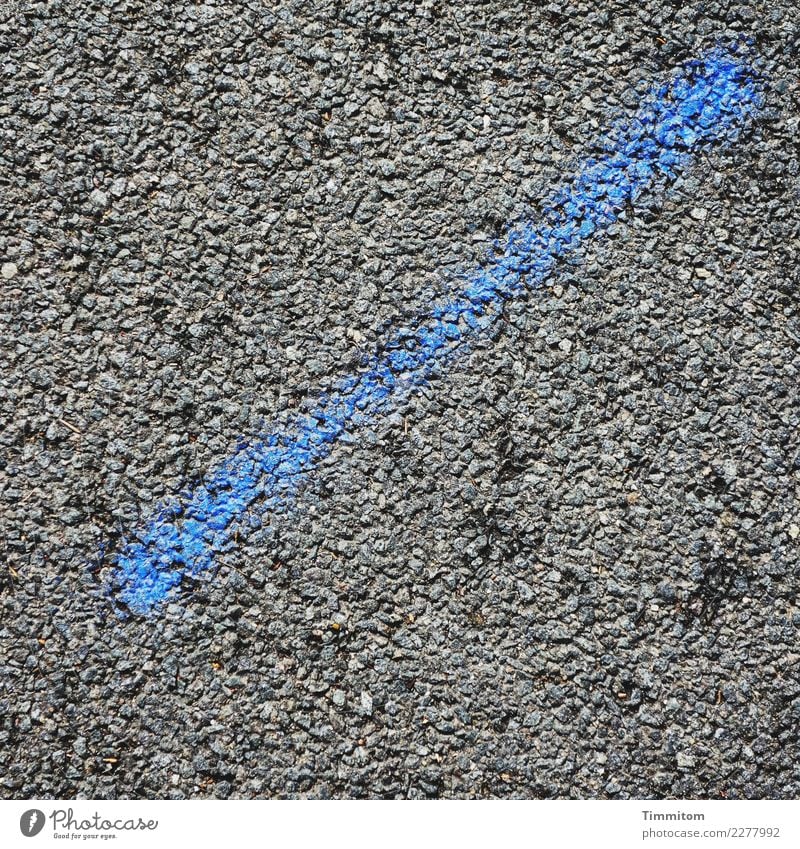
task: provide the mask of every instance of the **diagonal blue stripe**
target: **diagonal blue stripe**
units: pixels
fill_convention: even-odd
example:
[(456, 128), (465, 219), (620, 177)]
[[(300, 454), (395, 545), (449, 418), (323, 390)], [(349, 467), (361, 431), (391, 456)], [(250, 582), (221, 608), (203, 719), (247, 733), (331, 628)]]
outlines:
[(235, 451), (175, 505), (160, 509), (117, 554), (114, 581), (119, 596), (134, 612), (145, 613), (157, 606), (184, 575), (197, 577), (212, 566), (214, 554), (231, 545), (234, 522), (259, 501), (258, 510), (270, 512), (287, 507), (304, 478), (344, 435), (385, 412), (400, 398), (465, 349), (497, 319), (503, 302), (541, 284), (553, 271), (560, 260), (575, 254), (582, 244), (616, 221), (622, 209), (659, 181), (672, 181), (700, 150), (714, 143), (733, 142), (761, 104), (754, 74), (734, 52), (718, 49), (681, 67), (670, 81), (652, 90), (632, 119), (617, 123), (601, 140), (602, 156), (585, 162), (574, 178), (551, 196), (538, 222), (519, 225), (508, 232), (485, 267), (473, 271), (460, 295), (432, 309), (415, 327), (389, 335), (380, 354), (371, 358), (357, 373), (342, 378), (331, 394), (318, 398), (307, 412), (262, 438)]

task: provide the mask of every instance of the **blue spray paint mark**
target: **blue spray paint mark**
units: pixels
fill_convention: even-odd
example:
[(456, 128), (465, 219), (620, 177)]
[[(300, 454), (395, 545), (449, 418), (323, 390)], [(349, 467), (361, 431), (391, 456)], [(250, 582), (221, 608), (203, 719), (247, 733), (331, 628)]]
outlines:
[(600, 141), (601, 156), (585, 162), (574, 178), (551, 196), (538, 223), (514, 226), (496, 246), (485, 266), (472, 272), (460, 294), (435, 308), (412, 328), (394, 332), (358, 372), (341, 379), (329, 395), (320, 397), (294, 419), (259, 440), (242, 446), (207, 475), (202, 483), (156, 513), (117, 554), (113, 582), (121, 600), (136, 613), (150, 612), (184, 576), (196, 578), (211, 568), (215, 554), (231, 547), (235, 522), (250, 509), (268, 513), (288, 507), (305, 476), (331, 451), (338, 440), (381, 414), (477, 338), (497, 319), (504, 301), (542, 284), (562, 259), (576, 253), (582, 244), (617, 220), (620, 212), (646, 189), (673, 180), (697, 152), (714, 143), (734, 141), (761, 103), (754, 74), (733, 50), (718, 49), (683, 66), (670, 81), (652, 90), (632, 119), (618, 122)]

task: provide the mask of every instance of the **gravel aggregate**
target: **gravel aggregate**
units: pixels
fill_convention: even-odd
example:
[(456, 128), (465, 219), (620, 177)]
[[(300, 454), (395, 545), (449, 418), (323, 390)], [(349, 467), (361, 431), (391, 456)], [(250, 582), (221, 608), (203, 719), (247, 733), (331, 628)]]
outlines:
[[(800, 793), (799, 419), (800, 12), (794, 2), (416, 2), (93, 2), (3, 3), (0, 30), (0, 798), (475, 798), (796, 798)], [(683, 61), (741, 36), (751, 39), (765, 93), (762, 114), (735, 145), (712, 149), (669, 188), (647, 196), (529, 298), (511, 302), (483, 345), (322, 460), (295, 510), (246, 521), (208, 579), (186, 581), (155, 616), (128, 615), (106, 591), (116, 551), (144, 515), (205, 473), (240, 440), (295, 409), (375, 347), (384, 332), (453, 290), (510, 223), (536, 217), (537, 203), (590, 153), (599, 133)]]

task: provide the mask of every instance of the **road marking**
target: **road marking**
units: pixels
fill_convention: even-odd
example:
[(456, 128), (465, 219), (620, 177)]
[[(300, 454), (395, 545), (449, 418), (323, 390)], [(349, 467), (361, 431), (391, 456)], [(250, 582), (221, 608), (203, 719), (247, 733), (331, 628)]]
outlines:
[(759, 108), (761, 98), (754, 73), (737, 52), (717, 49), (680, 67), (670, 80), (650, 92), (633, 118), (616, 123), (601, 140), (603, 155), (586, 161), (573, 177), (550, 197), (539, 222), (516, 225), (496, 247), (485, 266), (474, 270), (461, 293), (436, 307), (413, 327), (392, 332), (375, 355), (358, 372), (341, 379), (330, 394), (318, 398), (291, 422), (239, 448), (208, 473), (201, 484), (159, 509), (116, 553), (111, 589), (133, 612), (144, 614), (154, 610), (185, 575), (196, 579), (212, 566), (216, 554), (232, 546), (236, 521), (253, 508), (265, 514), (286, 508), (296, 497), (302, 481), (344, 436), (391, 410), (396, 402), (480, 338), (498, 317), (504, 302), (542, 284), (553, 273), (559, 260), (575, 254), (582, 245), (618, 219), (620, 211), (653, 185), (674, 180), (698, 152), (715, 143), (732, 143)]

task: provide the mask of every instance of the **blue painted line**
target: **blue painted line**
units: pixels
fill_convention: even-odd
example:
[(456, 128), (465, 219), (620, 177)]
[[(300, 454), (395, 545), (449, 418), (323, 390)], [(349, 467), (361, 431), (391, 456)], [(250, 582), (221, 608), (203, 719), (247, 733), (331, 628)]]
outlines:
[(117, 553), (111, 590), (136, 614), (153, 610), (185, 576), (197, 578), (213, 566), (214, 555), (231, 547), (237, 520), (253, 509), (265, 515), (284, 509), (296, 498), (300, 485), (319, 461), (331, 453), (338, 440), (391, 409), (397, 401), (470, 346), (497, 319), (505, 301), (542, 284), (562, 259), (575, 255), (586, 241), (603, 232), (645, 189), (674, 180), (698, 152), (713, 144), (733, 142), (758, 109), (761, 99), (755, 75), (736, 49), (717, 49), (682, 66), (669, 81), (651, 91), (633, 118), (616, 123), (601, 140), (602, 156), (587, 160), (573, 178), (550, 197), (538, 222), (516, 225), (497, 243), (485, 265), (470, 274), (460, 295), (435, 307), (412, 328), (394, 331), (358, 372), (342, 378), (330, 394), (317, 398), (305, 411), (267, 435), (241, 447), (207, 474), (203, 482), (156, 512)]

